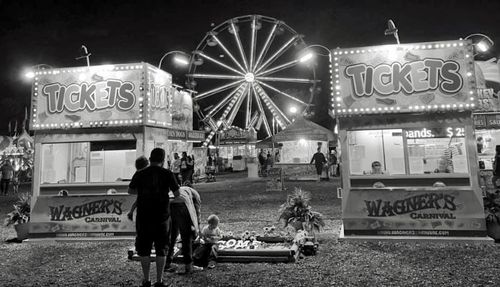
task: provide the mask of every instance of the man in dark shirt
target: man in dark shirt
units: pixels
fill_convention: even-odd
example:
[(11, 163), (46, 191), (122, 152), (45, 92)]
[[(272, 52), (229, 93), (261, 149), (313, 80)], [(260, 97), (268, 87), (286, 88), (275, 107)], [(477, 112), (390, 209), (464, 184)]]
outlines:
[(150, 287), (151, 283), (149, 278), (151, 249), (154, 242), (156, 254), (157, 281), (154, 286), (166, 286), (163, 282), (163, 270), (165, 266), (169, 235), (169, 227), (168, 220), (170, 215), (169, 206), (169, 188), (175, 195), (179, 194), (179, 187), (174, 178), (173, 173), (163, 167), (165, 156), (165, 151), (159, 147), (152, 150), (150, 158), (150, 166), (135, 173), (129, 186), (129, 194), (137, 194), (136, 239), (136, 249), (140, 259), (144, 277), (142, 286)]
[(314, 161), (318, 177), (317, 180), (320, 181), (323, 168), (324, 164), (326, 163), (326, 159), (323, 153), (321, 153), (321, 148), (319, 147), (318, 146), (317, 151), (313, 156), (310, 163), (313, 164)]

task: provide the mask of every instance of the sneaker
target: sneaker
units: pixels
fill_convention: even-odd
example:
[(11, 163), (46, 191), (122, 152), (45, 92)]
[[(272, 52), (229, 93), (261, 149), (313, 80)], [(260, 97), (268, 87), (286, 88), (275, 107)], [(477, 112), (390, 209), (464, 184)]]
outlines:
[(184, 269), (182, 270), (178, 270), (176, 273), (180, 275), (183, 275), (192, 273), (198, 271), (202, 271), (203, 269), (204, 268), (200, 267), (191, 264), (189, 265), (185, 265)]
[(143, 281), (141, 285), (139, 286), (142, 287), (151, 287), (151, 281)]
[(212, 269), (216, 267), (216, 262), (212, 261), (210, 261), (207, 267), (208, 269)]
[(167, 287), (171, 285), (168, 285), (163, 282), (156, 282), (154, 285), (154, 287)]
[(177, 271), (177, 267), (173, 264), (171, 264), (166, 266), (165, 265), (164, 271), (167, 272), (172, 273), (176, 271)]

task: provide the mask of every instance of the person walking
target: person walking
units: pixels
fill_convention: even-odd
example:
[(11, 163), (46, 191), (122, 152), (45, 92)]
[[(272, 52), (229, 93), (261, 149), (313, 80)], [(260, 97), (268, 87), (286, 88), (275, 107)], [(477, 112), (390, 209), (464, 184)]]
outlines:
[(498, 188), (499, 186), (497, 183), (497, 182), (500, 178), (500, 145), (496, 145), (495, 150), (496, 152), (493, 164), (493, 172), (492, 183), (495, 188)]
[(179, 153), (174, 153), (174, 160), (172, 163), (172, 172), (174, 175), (174, 177), (179, 185), (181, 184), (180, 179), (180, 172), (181, 160), (178, 154)]
[(261, 149), (259, 155), (258, 154), (258, 159), (260, 167), (260, 174), (263, 178), (265, 176), (266, 172), (266, 160), (265, 155), (263, 149)]
[(172, 265), (175, 243), (180, 232), (182, 246), (182, 252), (184, 265), (184, 269), (176, 271), (179, 274), (187, 274), (200, 269), (193, 265), (192, 249), (193, 241), (199, 233), (201, 199), (199, 193), (193, 188), (186, 186), (182, 186), (177, 193), (174, 193), (175, 198), (171, 202), (171, 229), (169, 249), (167, 254), (166, 271), (171, 272), (175, 271), (176, 267)]
[(0, 194), (4, 195), (8, 195), (9, 186), (14, 176), (14, 169), (11, 164), (10, 160), (6, 160), (5, 162), (0, 169), (1, 173), (0, 188)]
[(191, 171), (191, 166), (193, 165), (191, 157), (189, 157), (187, 156), (187, 152), (182, 152), (182, 156), (180, 160), (181, 164), (180, 165), (180, 169), (182, 181), (182, 185), (189, 184), (191, 183), (189, 181), (191, 177), (190, 173)]
[(310, 164), (315, 164), (315, 166), (317, 173), (317, 181), (320, 181), (321, 179), (321, 174), (323, 170), (324, 164), (327, 162), (325, 157), (323, 153), (321, 153), (321, 149), (322, 148), (318, 147), (316, 152), (311, 160)]
[(170, 213), (169, 206), (169, 189), (177, 195), (179, 192), (179, 187), (175, 180), (172, 172), (162, 167), (165, 160), (165, 151), (160, 148), (156, 148), (151, 151), (150, 159), (150, 166), (135, 173), (129, 185), (129, 194), (137, 194), (137, 200), (136, 231), (137, 235), (135, 244), (137, 253), (139, 255), (143, 274), (142, 286), (147, 287), (151, 287), (150, 274), (150, 260), (151, 250), (154, 242), (156, 254), (156, 269), (157, 281), (154, 286), (157, 287), (166, 286), (163, 281), (163, 271), (165, 266), (168, 243), (170, 237), (169, 222)]

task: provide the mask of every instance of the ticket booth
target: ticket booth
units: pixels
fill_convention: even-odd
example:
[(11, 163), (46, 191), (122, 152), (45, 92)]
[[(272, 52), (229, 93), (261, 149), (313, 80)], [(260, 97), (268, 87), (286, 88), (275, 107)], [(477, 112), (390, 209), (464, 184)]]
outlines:
[(128, 195), (128, 186), (135, 169), (135, 159), (142, 155), (149, 157), (150, 151), (157, 146), (163, 148), (168, 152), (180, 141), (185, 143), (203, 140), (203, 136), (192, 130), (192, 109), (184, 102), (190, 102), (191, 96), (172, 88), (171, 75), (146, 63), (135, 63), (45, 70), (36, 72), (32, 89), (31, 128), (34, 132), (35, 152), (32, 207), (30, 223), (30, 238), (114, 238), (135, 236), (135, 223), (125, 217), (136, 197)]
[(477, 95), (475, 79), (472, 46), (468, 40), (407, 44), (332, 50), (332, 82), (333, 86), (332, 103), (332, 113), (337, 117), (339, 125), (339, 135), (342, 151), (342, 219), (343, 223), (341, 239), (369, 239), (424, 238), (433, 239), (452, 238), (482, 240), (486, 238), (486, 230), (481, 192), (478, 183), (478, 169), (472, 117), (472, 112), (477, 106)]

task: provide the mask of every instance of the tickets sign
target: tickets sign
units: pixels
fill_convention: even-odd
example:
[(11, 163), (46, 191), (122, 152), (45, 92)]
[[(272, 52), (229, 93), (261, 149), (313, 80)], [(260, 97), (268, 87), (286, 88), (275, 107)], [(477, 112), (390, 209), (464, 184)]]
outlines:
[(396, 113), (420, 111), (459, 110), (474, 109), (477, 105), (477, 94), (475, 82), (472, 46), (470, 42), (461, 40), (457, 41), (393, 45), (347, 49), (337, 49), (332, 52), (333, 95), (332, 112), (338, 115), (381, 113)]
[(127, 218), (127, 214), (135, 200), (136, 196), (124, 195), (104, 195), (100, 196), (72, 196), (68, 197), (54, 196), (40, 196), (37, 198), (31, 213), (30, 224), (30, 238), (41, 238), (56, 237), (60, 238), (83, 237), (100, 237), (131, 236), (135, 236), (135, 223)]
[(133, 64), (126, 64), (40, 70), (36, 72), (32, 90), (32, 102), (30, 127), (36, 130), (78, 128), (129, 126), (133, 125), (172, 126), (172, 118), (173, 94), (178, 92), (171, 84), (171, 75), (146, 63), (137, 63)]

